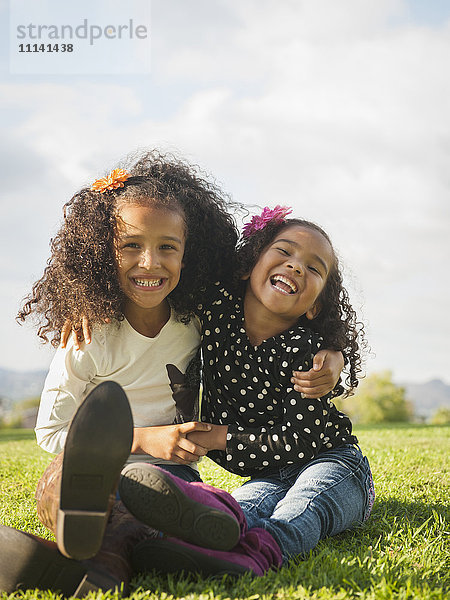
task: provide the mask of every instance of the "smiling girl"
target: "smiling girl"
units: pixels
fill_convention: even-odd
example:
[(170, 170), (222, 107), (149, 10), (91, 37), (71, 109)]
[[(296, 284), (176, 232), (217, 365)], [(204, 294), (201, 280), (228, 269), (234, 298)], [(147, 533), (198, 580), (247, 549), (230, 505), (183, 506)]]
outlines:
[[(277, 207), (253, 219), (239, 248), (240, 266), (237, 273), (241, 280), (240, 291), (219, 284), (203, 307), (202, 322), (203, 384), (202, 419), (213, 424), (209, 432), (191, 432), (187, 437), (209, 450), (208, 455), (228, 470), (251, 479), (232, 493), (243, 513), (240, 541), (230, 552), (223, 552), (202, 548), (175, 538), (145, 540), (134, 551), (135, 566), (141, 570), (156, 568), (165, 572), (180, 570), (213, 573), (249, 571), (259, 575), (298, 556), (305, 556), (325, 537), (335, 535), (366, 521), (375, 498), (370, 468), (358, 445), (350, 419), (333, 405), (332, 397), (345, 391), (339, 384), (332, 393), (316, 398), (305, 398), (294, 389), (291, 372), (310, 370), (314, 354), (322, 347), (324, 335), (327, 346), (343, 353), (346, 359), (348, 392), (357, 386), (361, 360), (360, 356), (363, 333), (343, 285), (337, 257), (328, 235), (317, 225), (301, 219), (285, 219), (288, 210)], [(190, 486), (150, 465), (130, 464), (123, 472), (121, 495), (126, 505), (150, 526), (154, 517), (151, 511), (139, 510), (147, 496), (155, 500), (162, 489), (166, 500), (173, 494), (182, 499)], [(130, 480), (140, 480), (141, 486), (134, 486)]]
[[(202, 297), (202, 289), (218, 275), (229, 279), (233, 270), (237, 232), (229, 211), (233, 205), (197, 168), (158, 152), (145, 153), (126, 170), (119, 168), (75, 194), (65, 206), (63, 224), (51, 244), (51, 255), (43, 276), (37, 281), (18, 316), (21, 321), (32, 315), (37, 320), (40, 339), (59, 345), (61, 329), (69, 316), (78, 322), (87, 317), (95, 330), (93, 342), (78, 349), (72, 344), (58, 347), (45, 382), (36, 427), (37, 442), (48, 452), (59, 453), (46, 470), (36, 490), (38, 517), (55, 535), (58, 545), (0, 525), (0, 590), (11, 592), (18, 586), (59, 590), (66, 595), (84, 595), (90, 590), (127, 586), (131, 574), (130, 553), (136, 542), (156, 533), (132, 517), (114, 496), (120, 472), (131, 452), (132, 460), (151, 461), (189, 481), (201, 481), (195, 462), (207, 451), (187, 438), (188, 432), (209, 430), (210, 426), (197, 420), (197, 389), (191, 389), (184, 379), (187, 367), (199, 346), (199, 325), (193, 314)], [(223, 514), (212, 521), (225, 537), (218, 543), (232, 544), (239, 534), (235, 519)], [(194, 534), (208, 536), (207, 526)]]

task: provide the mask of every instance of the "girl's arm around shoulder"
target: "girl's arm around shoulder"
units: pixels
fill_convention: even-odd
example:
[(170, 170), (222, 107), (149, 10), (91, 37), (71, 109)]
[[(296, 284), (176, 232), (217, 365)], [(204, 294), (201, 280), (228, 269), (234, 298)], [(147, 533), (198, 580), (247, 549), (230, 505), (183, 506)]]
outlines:
[(342, 352), (326, 349), (318, 351), (314, 356), (312, 369), (305, 371), (293, 371), (293, 375), (291, 381), (294, 385), (294, 389), (302, 394), (306, 398), (314, 398), (323, 396), (333, 391), (333, 396), (339, 395), (344, 390), (338, 384), (340, 380), (341, 373), (344, 367), (344, 357)]
[(90, 323), (87, 317), (83, 316), (80, 324), (74, 324), (69, 320), (66, 321), (61, 331), (61, 347), (65, 349), (70, 338), (75, 349), (79, 350), (83, 341), (87, 344), (91, 344), (91, 328)]

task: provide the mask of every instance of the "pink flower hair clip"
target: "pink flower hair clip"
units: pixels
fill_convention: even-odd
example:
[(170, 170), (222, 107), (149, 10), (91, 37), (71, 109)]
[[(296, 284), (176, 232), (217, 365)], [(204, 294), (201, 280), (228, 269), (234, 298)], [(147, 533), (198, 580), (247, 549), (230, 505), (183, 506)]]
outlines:
[(253, 216), (250, 222), (243, 225), (243, 236), (247, 238), (256, 232), (265, 228), (267, 224), (273, 221), (277, 223), (281, 223), (285, 221), (286, 216), (292, 213), (292, 209), (289, 207), (285, 207), (278, 205), (272, 209), (265, 207), (260, 215)]

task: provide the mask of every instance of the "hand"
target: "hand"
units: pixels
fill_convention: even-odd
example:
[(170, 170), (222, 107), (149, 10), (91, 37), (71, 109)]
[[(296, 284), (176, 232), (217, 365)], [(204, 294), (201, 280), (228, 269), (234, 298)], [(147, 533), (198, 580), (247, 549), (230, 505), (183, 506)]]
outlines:
[(211, 424), (211, 431), (195, 431), (188, 434), (188, 439), (193, 442), (200, 445), (208, 450), (225, 450), (226, 448), (227, 435), (228, 431), (228, 426)]
[(183, 424), (135, 428), (132, 449), (132, 453), (139, 454), (148, 454), (154, 457), (172, 461), (181, 464), (189, 464), (196, 461), (202, 456), (207, 454), (208, 449), (195, 442), (188, 439), (188, 434), (192, 432), (206, 432), (211, 430), (211, 425), (207, 423), (197, 422), (188, 422)]
[(294, 389), (302, 394), (306, 398), (319, 398), (332, 391), (339, 380), (341, 372), (344, 367), (344, 359), (343, 354), (339, 351), (326, 350), (321, 350), (314, 356), (313, 363), (313, 368), (306, 372), (294, 371), (291, 381), (294, 385)]
[(70, 320), (66, 320), (61, 331), (61, 347), (65, 349), (70, 336), (72, 337), (73, 345), (76, 350), (80, 350), (80, 345), (83, 340), (88, 344), (91, 342), (91, 333), (89, 320), (84, 316), (82, 316), (81, 324), (73, 324)]
[[(75, 350), (79, 350), (81, 342), (85, 341), (89, 345), (91, 342), (91, 329), (89, 319), (83, 315), (81, 322), (81, 325), (74, 325), (71, 320), (66, 320), (61, 331), (61, 347), (65, 348), (71, 335)], [(107, 318), (103, 320), (106, 323), (110, 323), (111, 319)]]

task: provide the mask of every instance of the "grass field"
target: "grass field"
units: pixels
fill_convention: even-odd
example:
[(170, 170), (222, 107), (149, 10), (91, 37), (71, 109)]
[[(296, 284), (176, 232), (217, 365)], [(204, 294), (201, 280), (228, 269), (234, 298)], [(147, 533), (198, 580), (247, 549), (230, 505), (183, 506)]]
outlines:
[[(178, 599), (195, 600), (229, 599), (262, 600), (273, 598), (277, 600), (339, 600), (343, 599), (376, 600), (437, 600), (449, 597), (449, 495), (448, 460), (450, 453), (450, 427), (409, 425), (405, 426), (361, 427), (356, 430), (360, 443), (372, 466), (377, 495), (372, 515), (365, 525), (355, 530), (324, 541), (307, 558), (295, 560), (277, 572), (272, 572), (264, 577), (253, 579), (246, 575), (236, 580), (227, 576), (217, 580), (178, 576), (158, 577), (149, 575), (136, 577), (133, 581), (131, 596), (132, 600), (149, 599), (174, 600)], [(0, 523), (52, 538), (36, 517), (34, 494), (36, 483), (51, 457), (36, 446), (32, 432), (24, 430), (2, 430), (0, 434)], [(231, 491), (241, 482), (240, 478), (229, 474), (206, 459), (201, 466), (203, 480)], [(28, 591), (10, 596), (51, 600), (57, 596), (53, 593)], [(91, 596), (97, 600), (119, 597), (115, 592)]]

